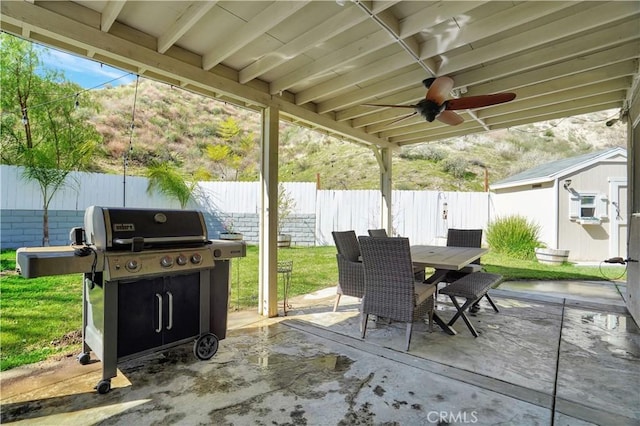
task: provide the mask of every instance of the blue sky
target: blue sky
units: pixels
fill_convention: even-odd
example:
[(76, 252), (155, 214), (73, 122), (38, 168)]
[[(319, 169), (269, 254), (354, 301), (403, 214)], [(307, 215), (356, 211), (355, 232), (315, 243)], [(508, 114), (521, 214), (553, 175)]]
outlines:
[(123, 70), (111, 67), (92, 60), (69, 54), (57, 50), (39, 46), (45, 52), (40, 58), (47, 69), (54, 69), (62, 71), (67, 79), (76, 83), (86, 89), (91, 89), (109, 82), (110, 86), (116, 86), (122, 84), (127, 84), (135, 80), (136, 75)]

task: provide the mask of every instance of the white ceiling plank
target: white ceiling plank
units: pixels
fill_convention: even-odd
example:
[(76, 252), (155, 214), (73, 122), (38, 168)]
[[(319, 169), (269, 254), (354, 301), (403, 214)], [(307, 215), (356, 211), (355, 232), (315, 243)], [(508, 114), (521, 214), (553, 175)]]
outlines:
[(373, 51), (389, 45), (394, 42), (385, 31), (377, 31), (348, 45), (296, 70), (281, 78), (273, 81), (270, 85), (270, 94), (277, 94), (305, 80), (312, 80), (315, 75), (326, 72), (337, 65), (363, 57)]
[(464, 135), (470, 132), (475, 133), (485, 130), (476, 121), (466, 121), (458, 126), (450, 126), (439, 123), (435, 125), (432, 123), (424, 123), (423, 131), (408, 134), (398, 137), (390, 138), (389, 141), (395, 144), (419, 143), (427, 141), (430, 136), (439, 135), (438, 139), (452, 136), (449, 135)]
[[(405, 105), (410, 105), (414, 104), (426, 96), (426, 88), (416, 85), (400, 92), (396, 92), (390, 95), (375, 100), (369, 103), (380, 104)], [(354, 121), (361, 121), (359, 126), (369, 124), (367, 122), (371, 114), (378, 111), (386, 111), (389, 118), (393, 117), (393, 113), (399, 109), (380, 107), (380, 108), (364, 106), (356, 106), (339, 112), (335, 115), (338, 121), (349, 119), (354, 119)]]
[(290, 59), (304, 52), (314, 46), (368, 19), (358, 8), (351, 6), (345, 9), (328, 20), (305, 32), (280, 48), (260, 58), (240, 71), (239, 76), (239, 82), (245, 83), (274, 68)]
[(590, 70), (599, 68), (607, 64), (613, 64), (626, 61), (633, 60), (640, 57), (640, 44), (636, 43), (630, 43), (618, 47), (577, 58), (572, 59), (568, 61), (542, 67), (501, 79), (501, 86), (512, 89), (532, 85), (539, 85), (545, 82), (559, 77), (572, 75)]
[[(572, 38), (566, 41), (559, 41), (547, 49), (543, 48), (525, 52), (507, 59), (501, 60), (469, 72), (464, 72), (455, 75), (456, 87), (472, 85), (469, 92), (471, 94), (478, 83), (489, 81), (499, 81), (503, 78), (520, 74), (525, 71), (541, 67), (550, 64), (558, 63), (574, 59), (578, 57), (583, 58), (587, 55), (596, 53), (601, 50), (615, 48), (622, 43), (637, 42), (640, 36), (638, 32), (638, 20), (632, 20), (616, 26), (616, 30), (612, 32), (610, 28), (587, 33), (577, 38)], [(500, 90), (515, 86), (504, 85)], [(601, 61), (607, 62), (607, 57), (601, 57)], [(573, 64), (581, 68), (580, 63)], [(487, 92), (478, 92), (478, 94)]]
[[(416, 86), (421, 85), (421, 81), (425, 78), (425, 74), (424, 70), (420, 68), (405, 74), (374, 84), (363, 89), (353, 91), (345, 95), (342, 94), (328, 101), (318, 103), (317, 109), (320, 114), (332, 110), (341, 110), (348, 107), (370, 101), (374, 103), (375, 99), (396, 91), (406, 87)], [(424, 86), (422, 92), (426, 93)]]
[[(385, 31), (380, 31), (371, 36), (375, 41), (366, 39), (359, 40), (370, 49), (366, 50), (360, 45), (352, 45), (347, 47), (342, 55), (334, 54), (308, 65), (294, 73), (271, 83), (271, 93), (276, 94), (293, 86), (298, 82), (304, 79), (309, 79), (319, 73), (323, 73), (339, 64), (343, 64), (386, 46), (394, 42)], [(399, 27), (402, 38), (406, 38), (423, 30), (426, 27), (408, 17), (409, 23), (389, 23), (391, 17), (387, 17), (384, 22), (392, 27)], [(451, 2), (451, 4), (446, 3), (439, 7), (446, 8), (445, 12), (449, 13), (453, 16), (467, 11), (478, 6), (479, 2)], [(395, 69), (411, 63), (411, 56), (407, 53), (407, 58), (390, 69)], [(435, 69), (437, 65), (434, 61), (424, 58), (427, 67)], [(438, 22), (450, 18), (449, 14), (441, 18), (430, 18)], [(304, 103), (314, 99), (307, 100), (304, 94), (299, 98), (299, 102)], [(414, 45), (415, 55), (418, 56), (419, 46)], [(410, 47), (414, 42), (410, 40), (404, 42)]]
[(235, 33), (226, 35), (224, 42), (218, 42), (215, 47), (208, 52), (203, 57), (203, 69), (209, 70), (237, 51), (265, 33), (278, 24), (304, 7), (310, 0), (299, 0), (292, 2), (284, 2), (276, 1), (258, 14), (248, 22), (238, 28)]
[(210, 10), (214, 7), (218, 0), (213, 0), (211, 1), (191, 3), (178, 18), (158, 39), (158, 52), (163, 53), (165, 52), (190, 29)]
[(570, 17), (541, 26), (532, 30), (526, 31), (517, 35), (454, 57), (443, 54), (443, 63), (439, 70), (440, 75), (447, 75), (473, 65), (492, 61), (506, 55), (513, 54), (547, 43), (551, 43), (560, 38), (573, 36), (578, 33), (585, 32), (600, 25), (628, 17), (639, 12), (639, 2), (616, 2), (615, 7), (608, 3), (588, 9)]
[(398, 35), (402, 38), (405, 38), (424, 30), (435, 26), (459, 15), (463, 15), (467, 12), (480, 6), (486, 2), (473, 1), (451, 2), (442, 1), (425, 8), (418, 13), (413, 14), (404, 19), (400, 23), (400, 31)]
[[(554, 94), (559, 94), (562, 96), (568, 96), (567, 90), (585, 87), (592, 93), (597, 94), (612, 81), (616, 81), (618, 85), (627, 82), (626, 88), (630, 87), (634, 73), (633, 68), (637, 68), (635, 61), (628, 61), (596, 69), (553, 79), (539, 84), (531, 85), (521, 88), (516, 91), (517, 95), (516, 101), (523, 99), (527, 99)], [(592, 85), (600, 85), (597, 87)]]
[(485, 19), (474, 22), (460, 28), (456, 31), (443, 34), (435, 39), (436, 41), (429, 40), (421, 45), (420, 56), (424, 58), (432, 57), (484, 38), (495, 35), (507, 30), (515, 28), (532, 20), (551, 14), (575, 4), (574, 2), (567, 2), (558, 1), (554, 2), (524, 2), (512, 7), (499, 12)]
[(397, 68), (411, 64), (413, 61), (405, 51), (401, 51), (393, 55), (382, 59), (375, 59), (367, 66), (365, 71), (361, 69), (337, 77), (328, 81), (316, 85), (309, 89), (299, 92), (296, 96), (296, 104), (300, 105), (317, 99), (322, 96), (326, 96), (358, 83), (383, 74), (393, 67)]
[(622, 98), (622, 93), (607, 93), (601, 95), (585, 98), (566, 100), (565, 101), (530, 109), (518, 110), (505, 115), (488, 118), (487, 121), (490, 125), (496, 125), (509, 122), (516, 120), (526, 119), (528, 117), (536, 117), (552, 113), (571, 110), (581, 108), (595, 108), (601, 104), (612, 104), (619, 103)]
[(516, 110), (521, 111), (543, 107), (555, 104), (562, 100), (569, 98), (574, 100), (598, 96), (610, 93), (623, 93), (626, 88), (631, 84), (631, 78), (621, 78), (579, 87), (556, 92), (549, 92), (545, 90), (545, 95), (530, 98), (526, 98), (519, 102), (515, 101), (480, 110), (478, 116), (485, 119), (499, 115), (506, 115)]
[[(620, 62), (615, 62), (610, 65), (583, 70), (576, 74), (562, 75), (551, 80), (544, 82), (544, 91), (548, 93), (565, 90), (568, 88), (578, 87), (591, 84), (595, 82), (605, 81), (622, 77), (633, 75), (637, 70), (637, 64), (635, 60), (631, 59)], [(503, 90), (502, 85), (494, 82), (474, 86), (465, 96), (471, 96), (479, 94), (485, 94), (496, 93)], [(517, 88), (516, 92), (519, 97), (529, 97), (538, 96), (544, 94), (538, 84), (529, 84)], [(513, 91), (514, 87), (506, 89)]]

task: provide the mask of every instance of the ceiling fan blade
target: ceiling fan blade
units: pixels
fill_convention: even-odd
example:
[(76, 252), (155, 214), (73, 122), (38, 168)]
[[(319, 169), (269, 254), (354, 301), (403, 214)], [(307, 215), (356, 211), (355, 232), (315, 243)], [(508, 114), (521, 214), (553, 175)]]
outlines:
[(426, 96), (427, 100), (435, 102), (439, 105), (443, 104), (448, 97), (454, 85), (454, 82), (452, 78), (446, 76), (442, 76), (435, 79), (428, 90)]
[(416, 108), (416, 105), (400, 105), (382, 104), (362, 104), (363, 106), (382, 107), (389, 107), (408, 108)]
[(416, 111), (412, 113), (401, 117), (389, 123), (388, 124), (388, 125), (392, 125), (407, 119), (412, 117), (416, 115), (417, 113), (417, 111)]
[(458, 114), (454, 112), (449, 110), (445, 110), (436, 117), (436, 119), (446, 124), (454, 126), (460, 124), (464, 121), (463, 117)]
[(454, 99), (447, 100), (446, 110), (452, 110), (471, 109), (483, 107), (511, 101), (516, 97), (516, 93), (499, 93), (495, 94), (464, 97)]

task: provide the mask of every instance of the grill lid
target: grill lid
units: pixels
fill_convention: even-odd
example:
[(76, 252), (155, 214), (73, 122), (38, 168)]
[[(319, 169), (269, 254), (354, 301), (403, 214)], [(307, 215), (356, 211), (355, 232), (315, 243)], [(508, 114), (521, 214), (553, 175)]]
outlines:
[(194, 210), (167, 210), (123, 208), (110, 208), (91, 206), (85, 210), (84, 224), (87, 242), (99, 249), (106, 250), (123, 250), (130, 249), (134, 251), (139, 251), (143, 249), (162, 248), (177, 246), (200, 246), (208, 243), (208, 236), (203, 214)]

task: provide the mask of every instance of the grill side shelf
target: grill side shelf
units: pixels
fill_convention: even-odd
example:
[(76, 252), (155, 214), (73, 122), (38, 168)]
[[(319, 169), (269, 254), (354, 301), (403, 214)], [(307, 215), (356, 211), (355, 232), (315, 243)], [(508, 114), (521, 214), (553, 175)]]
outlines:
[(75, 255), (73, 246), (52, 246), (50, 247), (35, 247), (19, 248), (16, 253), (16, 263), (18, 271), (24, 278), (33, 278), (56, 275), (62, 275), (78, 273), (87, 273), (91, 272), (92, 266), (96, 255), (97, 256), (96, 271), (101, 271), (104, 266), (104, 255), (98, 251), (82, 257)]

